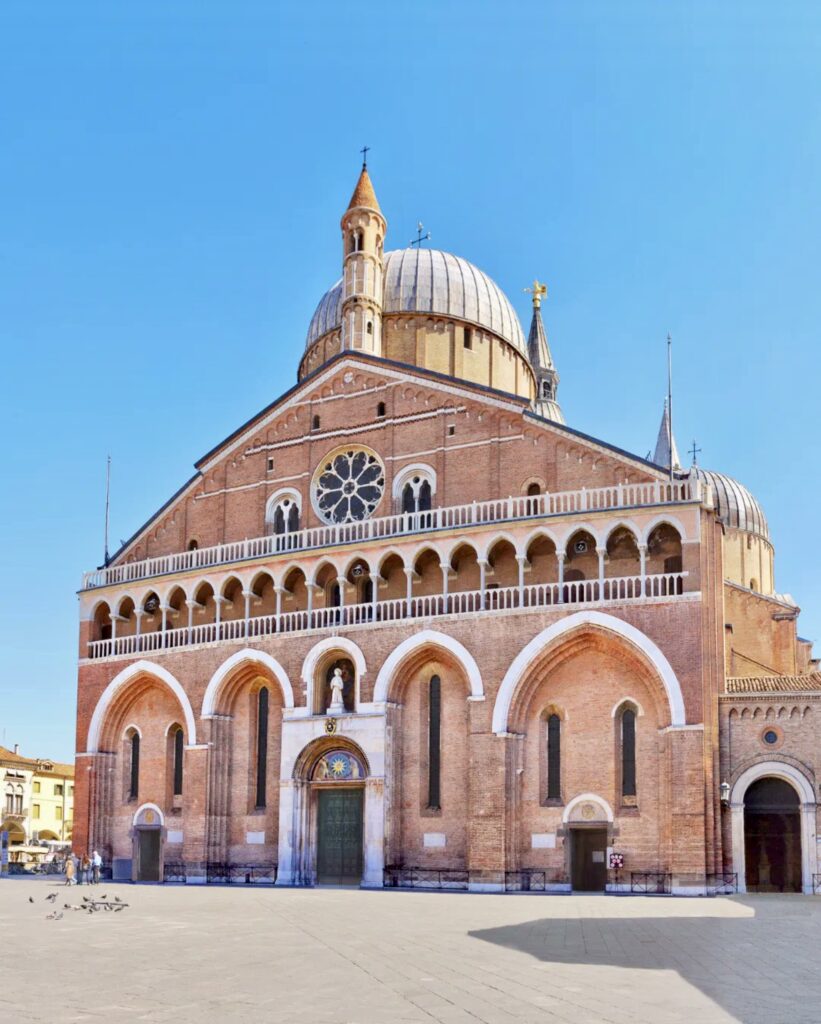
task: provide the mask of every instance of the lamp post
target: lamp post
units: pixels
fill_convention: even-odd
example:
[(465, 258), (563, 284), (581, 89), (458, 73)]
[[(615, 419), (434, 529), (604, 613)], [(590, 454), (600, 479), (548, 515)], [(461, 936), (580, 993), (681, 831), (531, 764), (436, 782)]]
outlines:
[(725, 781), (721, 782), (719, 788), (720, 800), (722, 807), (728, 807), (730, 802), (730, 785)]

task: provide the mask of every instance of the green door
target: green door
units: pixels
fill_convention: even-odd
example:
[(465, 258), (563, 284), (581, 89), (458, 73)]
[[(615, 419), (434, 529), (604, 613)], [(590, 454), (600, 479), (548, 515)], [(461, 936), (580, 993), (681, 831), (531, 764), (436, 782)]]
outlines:
[(340, 788), (336, 789), (321, 789), (318, 793), (318, 836), (317, 881), (321, 884), (360, 884), (362, 875), (363, 815), (363, 789)]
[(160, 829), (142, 829), (138, 830), (139, 844), (139, 852), (138, 881), (158, 882), (160, 878)]

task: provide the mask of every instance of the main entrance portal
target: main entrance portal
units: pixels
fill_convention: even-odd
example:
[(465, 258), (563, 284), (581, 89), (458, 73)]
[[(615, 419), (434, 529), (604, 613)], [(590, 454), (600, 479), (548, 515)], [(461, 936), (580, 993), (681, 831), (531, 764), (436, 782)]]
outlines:
[(604, 892), (606, 885), (606, 864), (607, 830), (595, 828), (572, 828), (571, 833), (571, 882), (573, 891), (592, 892)]
[(363, 788), (337, 788), (318, 789), (318, 825), (317, 880), (319, 884), (359, 884), (362, 878), (363, 858)]
[(755, 782), (747, 789), (744, 801), (745, 866), (747, 892), (802, 892), (800, 805), (798, 794), (791, 785), (782, 779), (766, 777)]

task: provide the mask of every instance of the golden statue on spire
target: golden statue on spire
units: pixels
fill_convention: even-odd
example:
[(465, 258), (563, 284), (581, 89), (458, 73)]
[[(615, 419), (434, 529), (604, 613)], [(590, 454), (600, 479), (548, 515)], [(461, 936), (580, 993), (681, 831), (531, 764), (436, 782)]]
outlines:
[(540, 307), (542, 298), (546, 296), (547, 292), (547, 288), (546, 284), (540, 283), (535, 278), (532, 287), (523, 289), (526, 292), (532, 294), (533, 309), (539, 309)]

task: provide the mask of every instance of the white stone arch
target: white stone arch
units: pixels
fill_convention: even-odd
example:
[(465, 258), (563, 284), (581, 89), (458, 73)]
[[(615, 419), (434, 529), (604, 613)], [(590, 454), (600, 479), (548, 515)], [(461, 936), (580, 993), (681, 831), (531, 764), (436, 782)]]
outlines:
[[(412, 564), (416, 556), (403, 549), (396, 547), (392, 547), (379, 555), (376, 567), (377, 576), (382, 577), (382, 569), (387, 559), (392, 556), (398, 557), (402, 562), (404, 566), (408, 566), (410, 558)], [(432, 546), (426, 544), (425, 547)]]
[(306, 582), (308, 586), (317, 586), (316, 580), (319, 573), (327, 564), (335, 570), (337, 579), (342, 575), (340, 567), (340, 562), (338, 558), (334, 559), (327, 556), (323, 556), (316, 561), (310, 568), (310, 574), (306, 576)]
[(570, 523), (559, 534), (559, 540), (557, 544), (557, 551), (566, 553), (567, 545), (572, 537), (578, 533), (582, 532), (586, 532), (592, 536), (595, 542), (597, 550), (603, 546), (601, 531), (591, 522)]
[(212, 575), (206, 575), (197, 578), (193, 582), (189, 583), (186, 593), (187, 600), (195, 601), (195, 596), (200, 587), (204, 584), (210, 585), (216, 598), (220, 592), (220, 584), (219, 579)]
[(359, 707), (361, 681), (367, 670), (365, 658), (359, 646), (348, 638), (338, 636), (327, 638), (318, 642), (310, 649), (303, 662), (301, 677), (307, 688), (307, 705), (309, 714), (313, 714), (314, 700), (315, 673), (318, 662), (328, 653), (334, 651), (343, 652), (349, 656), (354, 665), (356, 671), (355, 708)]
[(341, 564), (341, 571), (340, 575), (346, 578), (352, 567), (358, 561), (364, 562), (368, 568), (369, 574), (373, 575), (374, 569), (372, 563), (373, 555), (364, 554), (361, 550), (347, 556)]
[(522, 551), (525, 555), (531, 543), (535, 540), (541, 537), (550, 541), (553, 543), (557, 553), (563, 550), (563, 546), (561, 541), (554, 531), (544, 526), (539, 526), (529, 531), (521, 542), (522, 546)]
[(644, 527), (641, 533), (639, 542), (646, 545), (653, 530), (659, 525), (666, 524), (677, 530), (682, 544), (688, 540), (687, 533), (683, 523), (678, 517), (670, 514), (660, 514), (653, 517)]
[(161, 588), (156, 588), (156, 592), (160, 600), (161, 606), (168, 606), (168, 600), (173, 593), (178, 590), (182, 592), (186, 600), (188, 600), (188, 595), (184, 584), (179, 581), (171, 581)]
[(281, 664), (274, 658), (262, 651), (250, 649), (245, 649), (236, 653), (223, 662), (214, 673), (208, 683), (203, 700), (201, 715), (204, 718), (213, 716), (216, 712), (216, 708), (220, 690), (225, 679), (240, 663), (253, 663), (268, 669), (278, 682), (282, 692), (284, 708), (294, 708), (293, 691), (288, 676)]
[(95, 620), (97, 612), (101, 605), (106, 605), (110, 616), (117, 614), (115, 605), (119, 603), (118, 599), (100, 595), (95, 598), (87, 607), (82, 620), (92, 622)]
[(629, 696), (624, 696), (618, 700), (611, 710), (611, 718), (615, 719), (618, 713), (626, 706), (631, 705), (636, 711), (637, 717), (643, 717), (645, 713), (643, 707), (640, 702), (633, 697)]
[[(272, 567), (258, 566), (251, 572), (247, 573), (244, 579), (244, 585), (247, 592), (251, 591), (261, 577), (266, 577), (270, 579), (274, 588), (281, 585), (281, 581), (277, 579), (276, 574)], [(292, 564), (288, 569), (294, 567)]]
[(284, 589), (285, 580), (290, 573), (295, 570), (301, 572), (305, 581), (306, 587), (310, 585), (310, 571), (299, 561), (294, 561), (290, 562), (282, 568), (278, 568), (275, 572), (272, 568), (260, 567), (256, 572), (251, 581), (252, 584), (260, 574), (266, 573), (273, 578), (275, 587), (279, 587)]
[(444, 633), (428, 629), (409, 637), (397, 646), (386, 659), (379, 671), (374, 686), (374, 703), (387, 702), (390, 685), (394, 675), (403, 660), (414, 651), (425, 646), (434, 646), (446, 651), (463, 667), (469, 683), (471, 699), (484, 700), (484, 688), (478, 664), (468, 650), (456, 639)]
[(605, 799), (594, 793), (584, 793), (575, 797), (569, 801), (564, 810), (562, 816), (562, 821), (565, 825), (570, 821), (570, 817), (575, 807), (584, 802), (588, 802), (597, 804), (604, 810), (607, 822), (612, 824), (614, 821), (614, 815), (611, 806)]
[(126, 667), (111, 681), (101, 695), (93, 712), (89, 728), (86, 746), (86, 753), (97, 753), (99, 741), (106, 715), (118, 694), (134, 679), (141, 675), (147, 675), (167, 686), (177, 699), (183, 712), (189, 745), (196, 745), (196, 724), (194, 714), (188, 697), (179, 681), (164, 667), (145, 660), (141, 660)]
[(266, 522), (272, 522), (274, 513), (278, 504), (285, 499), (290, 499), (296, 506), (299, 513), (302, 514), (302, 496), (300, 491), (293, 487), (282, 487), (271, 494), (266, 501), (265, 516)]
[(165, 824), (165, 817), (161, 809), (155, 803), (147, 802), (140, 805), (134, 813), (132, 820), (132, 826), (136, 826), (139, 818), (145, 811), (152, 811), (158, 815), (158, 827), (163, 827)]
[(602, 531), (602, 535), (601, 546), (605, 548), (614, 532), (620, 528), (624, 528), (629, 531), (632, 535), (638, 548), (642, 542), (642, 530), (634, 521), (624, 518), (620, 518), (611, 524), (605, 527)]
[(818, 870), (818, 862), (816, 846), (816, 801), (813, 783), (799, 768), (782, 761), (768, 760), (758, 762), (745, 769), (736, 780), (730, 794), (733, 869), (737, 874), (738, 892), (746, 892), (746, 868), (744, 798), (750, 785), (763, 778), (773, 777), (789, 783), (797, 793), (799, 799), (802, 875), (802, 890), (806, 895), (814, 892), (813, 877)]
[(112, 614), (120, 615), (120, 609), (125, 601), (129, 599), (133, 602), (135, 611), (141, 607), (141, 600), (139, 600), (134, 591), (129, 590), (113, 599), (111, 603), (111, 608)]
[(524, 553), (521, 546), (521, 539), (518, 539), (510, 533), (506, 531), (502, 531), (487, 538), (479, 557), (487, 561), (490, 552), (493, 546), (500, 542), (505, 541), (509, 543), (513, 547), (516, 558), (521, 557)]
[(508, 669), (499, 690), (493, 712), (492, 727), (494, 734), (505, 734), (508, 730), (508, 716), (513, 697), (522, 679), (532, 663), (541, 655), (545, 648), (567, 634), (586, 625), (604, 629), (626, 640), (643, 654), (655, 669), (665, 690), (670, 710), (671, 726), (684, 726), (686, 720), (683, 696), (680, 684), (668, 660), (658, 646), (645, 634), (630, 624), (614, 616), (596, 611), (585, 610), (577, 612), (557, 621), (534, 637), (518, 654)]
[(432, 498), (437, 492), (437, 474), (435, 469), (428, 464), (418, 462), (402, 467), (396, 471), (392, 486), (392, 496), (394, 500), (401, 501), (403, 491), (405, 484), (412, 480), (413, 476), (418, 476), (428, 481), (430, 485)]
[(216, 594), (220, 598), (225, 598), (224, 590), (227, 584), (232, 580), (236, 580), (240, 585), (242, 593), (248, 589), (247, 573), (229, 571), (224, 574), (224, 576), (220, 577)]
[(129, 732), (133, 732), (137, 734), (142, 741), (142, 731), (135, 723), (131, 722), (123, 728), (121, 738), (124, 739), (128, 736)]
[(483, 559), (482, 543), (479, 538), (467, 537), (459, 537), (452, 540), (446, 547), (442, 557), (444, 563), (445, 559), (449, 565), (452, 565), (452, 559), (454, 554), (460, 547), (465, 546), (469, 547), (475, 552), (478, 562)]

